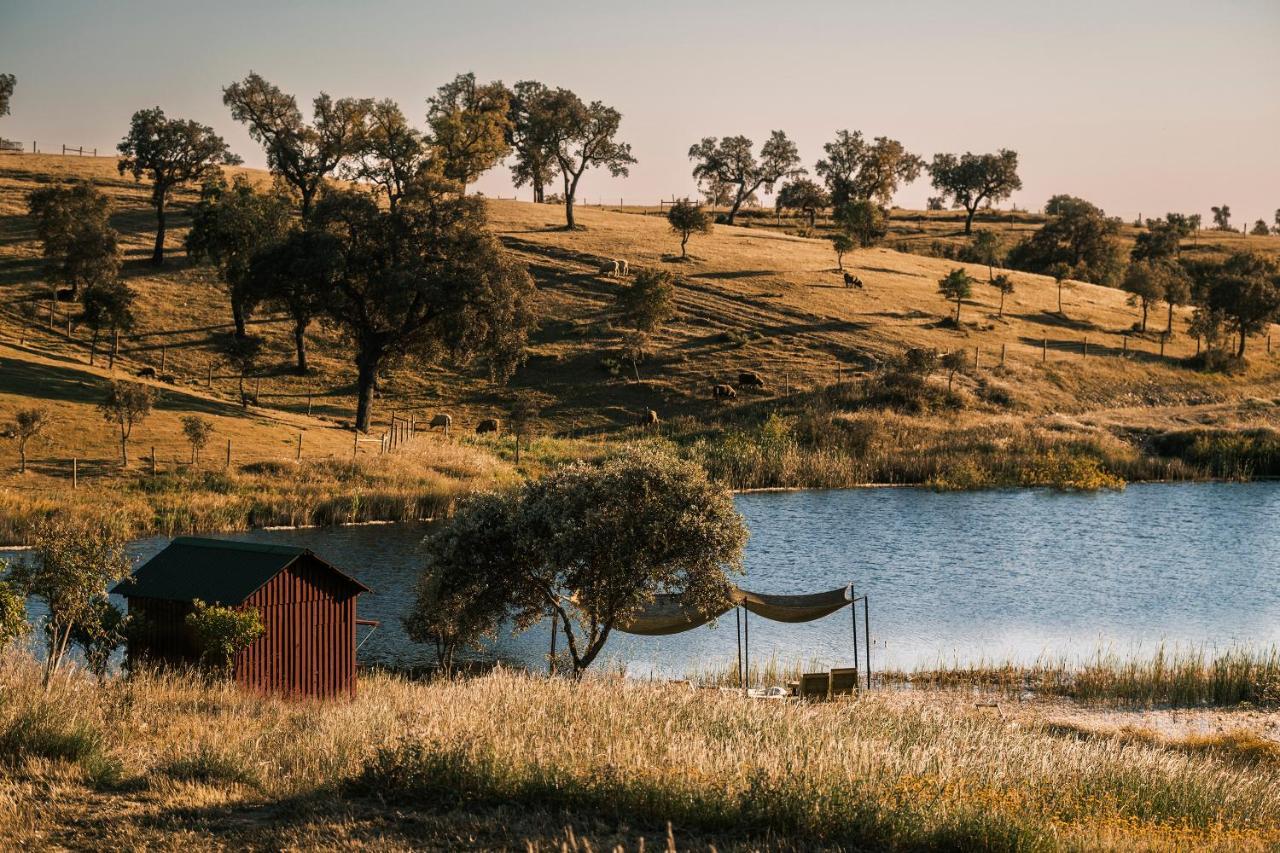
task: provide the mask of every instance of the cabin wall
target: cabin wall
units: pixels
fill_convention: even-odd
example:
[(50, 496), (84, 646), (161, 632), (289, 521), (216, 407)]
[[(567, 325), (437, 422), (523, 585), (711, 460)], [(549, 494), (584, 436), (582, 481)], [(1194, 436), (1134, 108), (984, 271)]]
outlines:
[(332, 697), (353, 695), (355, 690), (355, 638), (356, 596), (320, 564), (307, 558), (301, 558), (281, 572), (246, 600), (242, 607), (258, 609), (265, 628), (265, 634), (236, 657), (235, 676), (238, 683), (250, 690), (295, 696)]
[(194, 610), (191, 603), (159, 599), (129, 598), (128, 611), (132, 621), (127, 649), (127, 659), (131, 666), (140, 663), (171, 666), (192, 665), (198, 662), (200, 653), (195, 638), (185, 622), (186, 616)]

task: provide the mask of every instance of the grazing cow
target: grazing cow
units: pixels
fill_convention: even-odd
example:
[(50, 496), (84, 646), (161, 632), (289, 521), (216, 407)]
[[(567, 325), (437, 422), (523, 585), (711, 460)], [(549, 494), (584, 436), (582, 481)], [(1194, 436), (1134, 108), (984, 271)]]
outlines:
[(157, 379), (157, 372), (155, 368), (150, 366), (140, 368), (136, 373), (136, 376), (140, 378)]
[(167, 374), (160, 374), (157, 379), (161, 382), (171, 384), (175, 384), (176, 380), (174, 375), (166, 373)]
[(749, 386), (763, 389), (765, 385), (763, 378), (757, 373), (753, 371), (740, 371), (738, 379), (740, 386)]
[(847, 288), (852, 288), (863, 289), (863, 283), (860, 278), (846, 271), (843, 275), (844, 281), (844, 286)]
[(446, 435), (448, 434), (452, 424), (452, 419), (450, 415), (445, 413), (439, 413), (433, 417), (429, 423), (428, 430), (437, 427), (441, 427)]
[(645, 413), (641, 415), (640, 422), (642, 426), (649, 427), (655, 427), (660, 424), (660, 419), (658, 413), (651, 409), (645, 411)]
[(491, 432), (496, 433), (500, 432), (500, 420), (496, 418), (487, 418), (482, 420), (477, 424), (476, 431), (477, 435)]
[(736, 390), (730, 385), (721, 383), (713, 386), (713, 398), (736, 399), (737, 394)]
[(620, 266), (618, 260), (609, 260), (602, 263), (600, 270), (600, 274), (609, 277), (617, 277), (620, 273)]
[(618, 274), (624, 278), (629, 276), (629, 264), (627, 260), (623, 259), (614, 260), (618, 267)]

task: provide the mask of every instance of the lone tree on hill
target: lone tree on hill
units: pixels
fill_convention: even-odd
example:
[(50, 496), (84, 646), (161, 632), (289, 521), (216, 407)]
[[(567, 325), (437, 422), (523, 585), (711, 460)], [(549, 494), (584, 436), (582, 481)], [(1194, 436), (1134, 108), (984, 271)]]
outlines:
[(869, 200), (884, 206), (890, 205), (899, 186), (917, 180), (925, 164), (921, 158), (908, 152), (899, 141), (879, 136), (871, 144), (865, 141), (860, 131), (837, 131), (835, 141), (823, 145), (824, 157), (816, 163), (815, 172), (825, 180), (833, 206), (840, 207), (852, 200)]
[(962, 301), (972, 296), (973, 278), (962, 268), (955, 268), (938, 282), (938, 292), (949, 300), (954, 300), (956, 304), (956, 309), (954, 321), (957, 327), (960, 323)]
[(815, 227), (817, 211), (830, 205), (831, 201), (827, 193), (815, 182), (806, 178), (795, 178), (782, 186), (775, 199), (776, 209), (780, 212), (784, 210), (798, 210), (808, 216), (810, 229)]
[(289, 203), (280, 193), (256, 191), (244, 175), (237, 175), (229, 188), (219, 177), (205, 184), (192, 215), (192, 226), (186, 238), (187, 251), (193, 259), (208, 261), (217, 267), (230, 300), (236, 337), (242, 339), (246, 336), (246, 323), (257, 299), (250, 278), (251, 261), (255, 253), (283, 238), (290, 225)]
[(869, 248), (879, 243), (887, 233), (887, 220), (882, 209), (869, 200), (856, 200), (847, 203), (835, 211), (836, 226), (851, 238), (857, 248)]
[(0, 118), (10, 114), (10, 103), (16, 84), (16, 76), (6, 73), (0, 73)]
[(120, 443), (122, 466), (128, 466), (127, 442), (135, 425), (145, 420), (151, 412), (155, 401), (155, 392), (151, 387), (140, 383), (124, 381), (115, 381), (110, 384), (106, 397), (98, 404), (98, 409), (106, 421), (117, 426), (120, 433)]
[(224, 140), (209, 127), (190, 120), (168, 119), (159, 107), (137, 111), (133, 116), (129, 131), (117, 147), (120, 155), (118, 166), (119, 174), (131, 173), (139, 183), (146, 175), (152, 182), (151, 204), (156, 208), (157, 228), (151, 263), (163, 264), (166, 229), (166, 206), (173, 189), (189, 182), (203, 182), (220, 172), (220, 164), (239, 164), (241, 159), (232, 154)]
[(965, 235), (972, 233), (972, 223), (978, 207), (985, 201), (996, 203), (1010, 197), (1012, 193), (1022, 188), (1022, 182), (1017, 173), (1018, 154), (1014, 151), (1002, 148), (998, 153), (976, 155), (968, 152), (958, 157), (953, 154), (936, 154), (929, 168), (933, 187), (966, 210)]
[(252, 71), (243, 81), (231, 84), (223, 89), (223, 102), (229, 108), (234, 119), (247, 125), (251, 136), (265, 147), (269, 169), (298, 194), (301, 215), (304, 219), (309, 215), (315, 200), (327, 177), (360, 151), (364, 118), (370, 102), (346, 97), (335, 101), (323, 92), (313, 100), (313, 122), (306, 124), (293, 96), (285, 93)]
[(1229, 205), (1225, 205), (1211, 207), (1211, 211), (1216, 229), (1223, 231), (1231, 230), (1230, 222), (1231, 212)]
[(389, 205), (393, 211), (409, 184), (424, 166), (427, 150), (422, 134), (410, 125), (397, 104), (388, 98), (368, 104), (356, 149), (357, 153), (354, 161), (343, 166), (343, 173), (354, 179), (366, 181), (382, 189), (386, 194)]
[(556, 153), (556, 136), (548, 120), (551, 116), (545, 105), (553, 93), (545, 84), (528, 80), (515, 83), (510, 98), (510, 119), (508, 141), (515, 155), (511, 170), (513, 185), (517, 188), (528, 185), (532, 188), (534, 203), (544, 203), (545, 187), (551, 183), (558, 169)]
[(692, 233), (710, 233), (713, 228), (712, 217), (702, 207), (687, 200), (681, 200), (672, 205), (668, 212), (667, 219), (672, 231), (680, 235), (681, 239), (681, 259), (687, 258), (687, 243)]
[(355, 349), (358, 392), (356, 430), (368, 431), (377, 370), (390, 359), (447, 357), (459, 365), (481, 356), (487, 363), (491, 378), (507, 379), (523, 359), (527, 337), (534, 320), (532, 311), (533, 283), (526, 269), (502, 253), (493, 237), (485, 231), (484, 204), (477, 198), (407, 193), (395, 211), (381, 210), (369, 193), (350, 190), (329, 191), (314, 210), (312, 226), (329, 235), (327, 269), (332, 271), (332, 292), (325, 302), (326, 320), (344, 333)]
[(693, 177), (701, 183), (737, 187), (725, 222), (731, 226), (740, 208), (747, 198), (760, 189), (770, 193), (779, 181), (804, 174), (796, 145), (780, 130), (775, 130), (761, 148), (759, 160), (753, 155), (753, 142), (745, 136), (728, 137), (719, 140), (715, 137), (706, 137), (689, 149), (689, 158), (694, 161)]
[(999, 237), (995, 232), (985, 229), (980, 229), (973, 235), (972, 248), (975, 256), (983, 263), (988, 266), (988, 280), (992, 281), (994, 264), (999, 260), (1001, 244)]
[(1164, 262), (1136, 261), (1129, 265), (1122, 283), (1122, 288), (1130, 294), (1128, 303), (1140, 305), (1141, 315), (1139, 326), (1141, 332), (1146, 332), (1149, 309), (1154, 304), (1164, 298), (1168, 274)]
[(290, 232), (283, 240), (269, 245), (254, 254), (250, 263), (247, 288), (254, 298), (284, 309), (292, 319), (297, 374), (304, 375), (308, 372), (306, 333), (312, 321), (322, 315), (329, 297), (333, 290), (339, 262), (337, 241), (329, 234), (308, 228)]
[(1000, 294), (1000, 299), (997, 317), (1002, 318), (1006, 297), (1015, 292), (1015, 287), (1013, 282), (1009, 275), (1003, 273), (990, 278), (990, 284), (997, 289)]
[(68, 187), (53, 186), (35, 190), (28, 195), (28, 211), (35, 221), (36, 233), (41, 242), (45, 259), (45, 274), (49, 281), (67, 285), (74, 299), (82, 288), (115, 280), (120, 270), (121, 258), (117, 232), (108, 225), (111, 208), (110, 200), (98, 189), (87, 183), (78, 183)]
[(1073, 274), (1072, 268), (1067, 264), (1063, 262), (1059, 262), (1052, 265), (1046, 273), (1054, 279), (1057, 295), (1057, 303), (1058, 307), (1057, 312), (1060, 316), (1065, 317), (1065, 312), (1063, 306), (1063, 290), (1068, 284)]
[(629, 166), (637, 162), (631, 151), (630, 144), (616, 140), (622, 117), (619, 111), (598, 101), (586, 104), (574, 93), (565, 89), (555, 89), (531, 102), (530, 108), (536, 111), (535, 119), (555, 156), (556, 167), (562, 179), (567, 231), (577, 227), (574, 212), (577, 188), (582, 175), (591, 168), (604, 168), (614, 177), (629, 176)]
[(18, 410), (9, 426), (9, 430), (17, 444), (19, 459), (19, 474), (24, 474), (26, 469), (27, 449), (29, 443), (40, 438), (49, 427), (51, 420), (47, 410), (39, 408)]
[(511, 150), (509, 139), (512, 128), (510, 113), (510, 93), (501, 82), (478, 84), (474, 73), (467, 73), (440, 87), (428, 103), (427, 121), (430, 128), (428, 142), (435, 165), (444, 176), (460, 185), (461, 191), (504, 158)]
[(948, 373), (947, 390), (949, 394), (953, 391), (953, 384), (956, 373), (963, 373), (968, 365), (968, 356), (965, 350), (957, 349), (948, 352), (941, 357), (940, 367)]
[(673, 277), (669, 272), (649, 269), (644, 269), (637, 273), (631, 284), (618, 291), (617, 302), (620, 313), (624, 321), (633, 328), (645, 332), (654, 332), (676, 314), (675, 289)]
[(129, 287), (117, 279), (88, 286), (82, 293), (82, 310), (78, 319), (91, 329), (90, 365), (95, 363), (97, 345), (103, 332), (107, 332), (113, 335), (117, 332), (127, 332), (133, 329), (136, 317), (133, 312), (134, 294)]
[(207, 444), (215, 428), (211, 421), (196, 415), (187, 415), (182, 418), (181, 422), (184, 436), (191, 446), (192, 450), (191, 464), (198, 464), (201, 451)]
[(1237, 359), (1244, 359), (1247, 337), (1264, 331), (1280, 314), (1280, 266), (1274, 258), (1251, 252), (1236, 252), (1229, 257), (1211, 273), (1205, 298), (1206, 306), (1224, 317), (1230, 330), (1238, 336)]
[(837, 256), (838, 271), (844, 272), (843, 261), (844, 254), (851, 252), (857, 246), (854, 240), (848, 233), (842, 232), (838, 232), (830, 237), (830, 241)]

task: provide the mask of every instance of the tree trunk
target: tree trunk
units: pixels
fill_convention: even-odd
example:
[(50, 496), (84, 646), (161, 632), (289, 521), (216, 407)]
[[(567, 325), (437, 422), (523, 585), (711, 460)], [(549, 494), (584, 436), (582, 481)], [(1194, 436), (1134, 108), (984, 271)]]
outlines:
[(122, 459), (122, 466), (126, 468), (128, 464), (127, 445), (128, 434), (122, 424), (120, 443)]
[(1062, 280), (1058, 280), (1057, 291), (1058, 312), (1061, 316), (1063, 314), (1062, 299), (1062, 292), (1063, 284)]
[(1168, 309), (1168, 313), (1166, 333), (1166, 337), (1171, 337), (1172, 333), (1172, 327), (1174, 315), (1174, 304), (1169, 302)]
[(242, 300), (233, 296), (231, 303), (235, 330), (234, 334), (237, 339), (242, 340), (247, 337), (245, 313)]
[(736, 216), (743, 202), (745, 194), (742, 190), (746, 189), (744, 184), (735, 196), (734, 201), (727, 215), (726, 222), (727, 225), (733, 225)]
[(809, 216), (809, 226), (811, 230), (816, 228), (816, 208), (810, 208), (808, 212)]
[(25, 440), (21, 440), (18, 447), (20, 463), (19, 473), (24, 474), (26, 465)]
[(308, 325), (308, 320), (295, 320), (294, 338), (297, 364), (295, 369), (299, 375), (305, 375), (308, 371), (307, 353), (306, 349), (305, 332)]
[(972, 225), (977, 208), (976, 202), (973, 207), (966, 207), (967, 212), (966, 216), (964, 234), (969, 236), (972, 232)]
[(1144, 298), (1142, 301), (1142, 310), (1141, 323), (1140, 328), (1144, 334), (1147, 330), (1148, 313), (1149, 307), (1147, 302)]
[(301, 200), (300, 198), (300, 213), (301, 217), (304, 222), (308, 219), (312, 209), (313, 201), (316, 190), (314, 187), (304, 187), (300, 189)]
[(372, 356), (361, 355), (357, 358), (358, 380), (358, 395), (355, 427), (358, 432), (368, 432), (371, 417), (372, 401), (379, 358)]
[(960, 325), (960, 321), (962, 300), (960, 297), (957, 297), (957, 305), (955, 318), (955, 322), (957, 327)]
[(535, 181), (533, 188), (533, 198), (534, 202), (539, 204), (544, 203), (544, 187), (539, 183)]
[(1239, 332), (1239, 344), (1237, 353), (1237, 357), (1242, 360), (1244, 359), (1246, 348), (1246, 331), (1242, 323)]
[(998, 312), (998, 318), (1002, 318), (1003, 314), (1003, 309), (1006, 295), (1003, 289), (1001, 291), (999, 307)]
[(163, 264), (164, 258), (164, 245), (166, 230), (166, 222), (165, 201), (162, 199), (157, 205), (157, 230), (151, 263), (158, 266)]
[(683, 236), (681, 241), (682, 259), (687, 258), (687, 253), (686, 248), (687, 242), (689, 238), (689, 234), (686, 232)]
[(95, 364), (96, 348), (100, 334), (96, 328), (91, 339), (90, 360), (90, 366)]

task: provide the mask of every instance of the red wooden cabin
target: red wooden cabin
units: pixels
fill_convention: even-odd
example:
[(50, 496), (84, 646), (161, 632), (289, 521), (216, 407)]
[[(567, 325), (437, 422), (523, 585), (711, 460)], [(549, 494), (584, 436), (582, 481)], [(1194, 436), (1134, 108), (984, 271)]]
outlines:
[(111, 590), (128, 599), (128, 611), (135, 623), (128, 642), (128, 660), (177, 665), (198, 663), (200, 651), (185, 621), (195, 600), (240, 609), (258, 609), (266, 633), (234, 658), (234, 679), (243, 687), (265, 693), (312, 697), (352, 696), (356, 687), (355, 633), (357, 622), (357, 596), (368, 588), (304, 548), (186, 537), (180, 537)]

